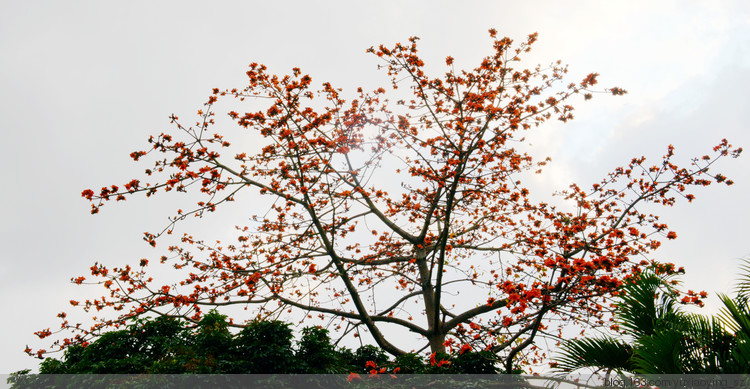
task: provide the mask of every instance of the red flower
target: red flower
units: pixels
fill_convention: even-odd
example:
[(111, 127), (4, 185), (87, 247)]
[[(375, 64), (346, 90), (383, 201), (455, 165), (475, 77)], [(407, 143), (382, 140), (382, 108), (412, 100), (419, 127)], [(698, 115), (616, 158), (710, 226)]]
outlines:
[(347, 378), (347, 382), (351, 382), (356, 379), (361, 379), (361, 377), (359, 374), (355, 373), (350, 373)]

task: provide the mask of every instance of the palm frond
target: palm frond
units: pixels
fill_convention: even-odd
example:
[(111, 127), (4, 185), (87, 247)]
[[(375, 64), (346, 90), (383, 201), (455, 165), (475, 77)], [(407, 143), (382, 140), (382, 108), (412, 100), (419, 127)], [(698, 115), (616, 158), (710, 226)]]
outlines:
[(747, 301), (738, 297), (737, 299), (732, 299), (722, 293), (718, 295), (724, 306), (720, 313), (720, 319), (726, 327), (735, 333), (742, 333), (749, 337), (750, 337), (750, 310), (748, 307)]
[(703, 374), (715, 374), (728, 373), (727, 369), (734, 365), (731, 355), (736, 342), (735, 337), (726, 330), (718, 318), (692, 314), (685, 316), (687, 323), (683, 331), (685, 335), (683, 342), (683, 366), (686, 373)]
[(735, 364), (732, 369), (726, 372), (726, 374), (746, 374), (750, 373), (750, 337), (743, 333), (739, 333), (736, 339), (736, 343), (731, 356)]
[(578, 369), (591, 367), (624, 371), (630, 371), (633, 367), (631, 359), (633, 355), (633, 348), (628, 345), (610, 337), (604, 337), (602, 338), (588, 338), (572, 340), (567, 341), (562, 345), (561, 354), (556, 360), (558, 363), (556, 369), (560, 371), (570, 372)]
[(680, 374), (684, 373), (682, 362), (682, 351), (681, 342), (685, 335), (676, 329), (668, 329), (646, 336), (639, 338), (636, 343), (634, 359), (635, 371), (641, 374)]
[(613, 338), (590, 338), (566, 342), (563, 346), (557, 369), (563, 371), (571, 371), (583, 368), (596, 368), (641, 374), (750, 374), (750, 258), (741, 269), (743, 274), (740, 278), (737, 297), (733, 299), (725, 295), (718, 295), (725, 306), (720, 315), (712, 317), (681, 312), (675, 299), (676, 295), (667, 278), (645, 271), (623, 287), (615, 317), (619, 325), (635, 340), (632, 346)]
[[(635, 337), (648, 336), (654, 334), (660, 326), (673, 320), (677, 313), (672, 296), (672, 291), (664, 279), (651, 273), (642, 273), (636, 281), (624, 287), (621, 302), (617, 308), (617, 319), (621, 326)], [(655, 298), (661, 294), (661, 303), (657, 306)]]
[(743, 299), (746, 303), (750, 298), (750, 258), (742, 258), (743, 264), (739, 267), (741, 271), (737, 286), (735, 288), (739, 299)]
[(733, 299), (723, 294), (718, 295), (724, 306), (719, 315), (719, 320), (734, 336), (735, 343), (730, 357), (731, 363), (727, 367), (726, 374), (743, 374), (750, 373), (750, 310), (746, 299), (739, 296)]

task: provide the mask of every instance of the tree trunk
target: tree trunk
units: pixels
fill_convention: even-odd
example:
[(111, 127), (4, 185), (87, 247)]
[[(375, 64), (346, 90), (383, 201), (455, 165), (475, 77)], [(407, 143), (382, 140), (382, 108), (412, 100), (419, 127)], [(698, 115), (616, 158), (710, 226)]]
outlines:
[(441, 353), (439, 352), (445, 353), (446, 349), (444, 344), (446, 335), (442, 333), (436, 334), (430, 336), (428, 340), (430, 347), (432, 353)]

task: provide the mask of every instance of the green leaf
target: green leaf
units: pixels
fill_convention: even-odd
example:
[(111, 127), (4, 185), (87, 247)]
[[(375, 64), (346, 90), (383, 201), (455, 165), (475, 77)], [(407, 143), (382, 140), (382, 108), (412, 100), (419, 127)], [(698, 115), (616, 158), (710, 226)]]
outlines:
[(633, 355), (633, 349), (632, 347), (613, 338), (607, 337), (602, 338), (587, 338), (567, 341), (562, 346), (561, 356), (556, 359), (558, 363), (556, 369), (562, 371), (574, 371), (582, 368), (593, 367), (607, 369), (630, 371), (633, 366), (631, 359)]

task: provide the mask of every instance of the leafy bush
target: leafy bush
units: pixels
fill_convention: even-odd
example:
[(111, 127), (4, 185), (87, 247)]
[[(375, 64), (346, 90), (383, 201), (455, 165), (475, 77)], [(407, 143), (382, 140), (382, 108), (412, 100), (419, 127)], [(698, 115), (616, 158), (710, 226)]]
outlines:
[[(304, 328), (295, 348), (290, 324), (278, 321), (253, 321), (236, 334), (230, 332), (226, 317), (215, 312), (208, 312), (196, 326), (174, 318), (139, 319), (125, 329), (106, 333), (87, 346), (75, 345), (67, 348), (61, 360), (48, 358), (40, 365), (40, 374), (180, 374), (184, 373), (205, 374), (369, 374), (373, 373), (428, 374), (493, 374), (497, 372), (495, 355), (487, 351), (476, 352), (466, 351), (452, 355), (444, 353), (433, 354), (427, 357), (412, 353), (400, 355), (392, 361), (384, 350), (368, 344), (355, 350), (334, 347), (326, 329), (315, 327)], [(29, 371), (20, 371), (11, 376), (15, 382), (22, 382)]]

